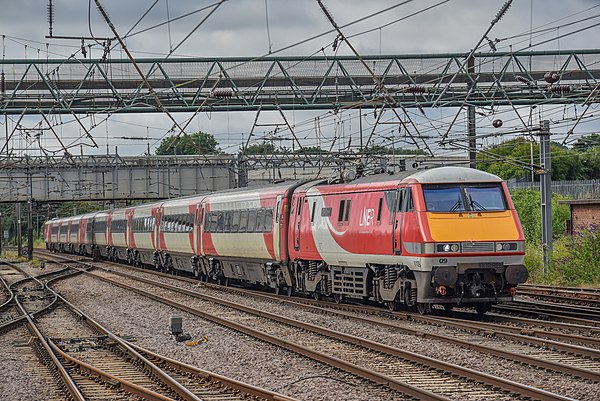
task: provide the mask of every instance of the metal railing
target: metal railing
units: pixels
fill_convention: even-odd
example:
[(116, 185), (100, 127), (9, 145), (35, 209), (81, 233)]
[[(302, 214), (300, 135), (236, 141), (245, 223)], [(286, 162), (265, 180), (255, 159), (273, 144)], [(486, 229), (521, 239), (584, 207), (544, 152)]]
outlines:
[[(585, 199), (600, 198), (600, 179), (595, 179), (591, 180), (572, 180), (552, 181), (552, 192), (574, 199)], [(529, 189), (540, 190), (540, 186), (539, 182), (518, 182), (510, 179), (507, 183), (509, 190), (524, 189)]]

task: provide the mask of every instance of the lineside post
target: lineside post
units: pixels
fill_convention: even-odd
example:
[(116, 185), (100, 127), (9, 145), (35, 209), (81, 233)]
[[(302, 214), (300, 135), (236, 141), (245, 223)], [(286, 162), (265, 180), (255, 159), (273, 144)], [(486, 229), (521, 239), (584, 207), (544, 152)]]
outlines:
[(17, 224), (16, 226), (17, 244), (17, 252), (18, 256), (22, 256), (22, 242), (21, 211), (21, 205), (18, 201), (16, 204), (16, 220)]
[(33, 226), (32, 222), (33, 208), (33, 203), (30, 197), (27, 202), (28, 206), (27, 217), (27, 259), (32, 261), (33, 255)]
[(540, 177), (541, 210), (542, 224), (542, 245), (543, 265), (544, 277), (548, 278), (548, 268), (550, 263), (552, 252), (553, 233), (552, 228), (552, 200), (551, 177), (551, 163), (550, 136), (549, 121), (545, 120), (541, 122), (541, 127), (539, 135), (540, 139), (540, 164), (543, 172)]
[[(467, 105), (467, 110), (468, 140), (469, 146), (469, 160), (470, 168), (476, 168), (476, 159), (477, 155), (476, 148), (477, 143), (476, 140), (476, 125), (475, 106), (471, 105)], [(474, 75), (475, 71), (474, 58), (472, 55), (467, 61), (467, 71), (470, 75)], [(477, 83), (469, 81), (468, 83), (469, 89), (473, 88)]]

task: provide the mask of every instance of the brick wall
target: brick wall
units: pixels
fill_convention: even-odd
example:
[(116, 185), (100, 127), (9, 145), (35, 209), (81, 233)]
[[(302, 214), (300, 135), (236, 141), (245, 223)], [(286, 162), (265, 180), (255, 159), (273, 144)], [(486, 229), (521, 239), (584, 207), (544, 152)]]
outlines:
[(583, 205), (572, 204), (572, 226), (574, 231), (577, 231), (578, 227), (587, 226), (593, 225), (600, 226), (600, 204), (581, 204)]

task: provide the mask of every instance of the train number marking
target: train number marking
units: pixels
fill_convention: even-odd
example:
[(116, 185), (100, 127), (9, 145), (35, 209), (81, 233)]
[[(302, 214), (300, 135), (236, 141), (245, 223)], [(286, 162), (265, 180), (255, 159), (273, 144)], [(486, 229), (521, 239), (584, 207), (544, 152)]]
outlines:
[(373, 225), (374, 215), (374, 209), (368, 208), (364, 208), (361, 213), (361, 217), (359, 225), (362, 226), (371, 226)]
[(449, 261), (445, 258), (440, 258), (438, 262), (441, 264), (445, 264)]

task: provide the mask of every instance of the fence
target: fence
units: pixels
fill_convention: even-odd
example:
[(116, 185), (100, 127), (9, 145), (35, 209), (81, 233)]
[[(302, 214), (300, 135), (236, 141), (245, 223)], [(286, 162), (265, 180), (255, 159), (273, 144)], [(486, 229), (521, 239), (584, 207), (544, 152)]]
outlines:
[[(594, 180), (574, 180), (556, 181), (552, 182), (552, 192), (573, 199), (595, 199), (600, 198), (600, 182), (599, 178)], [(540, 186), (539, 182), (518, 182), (515, 180), (508, 180), (507, 185), (510, 190), (521, 189), (529, 189), (540, 190)]]

